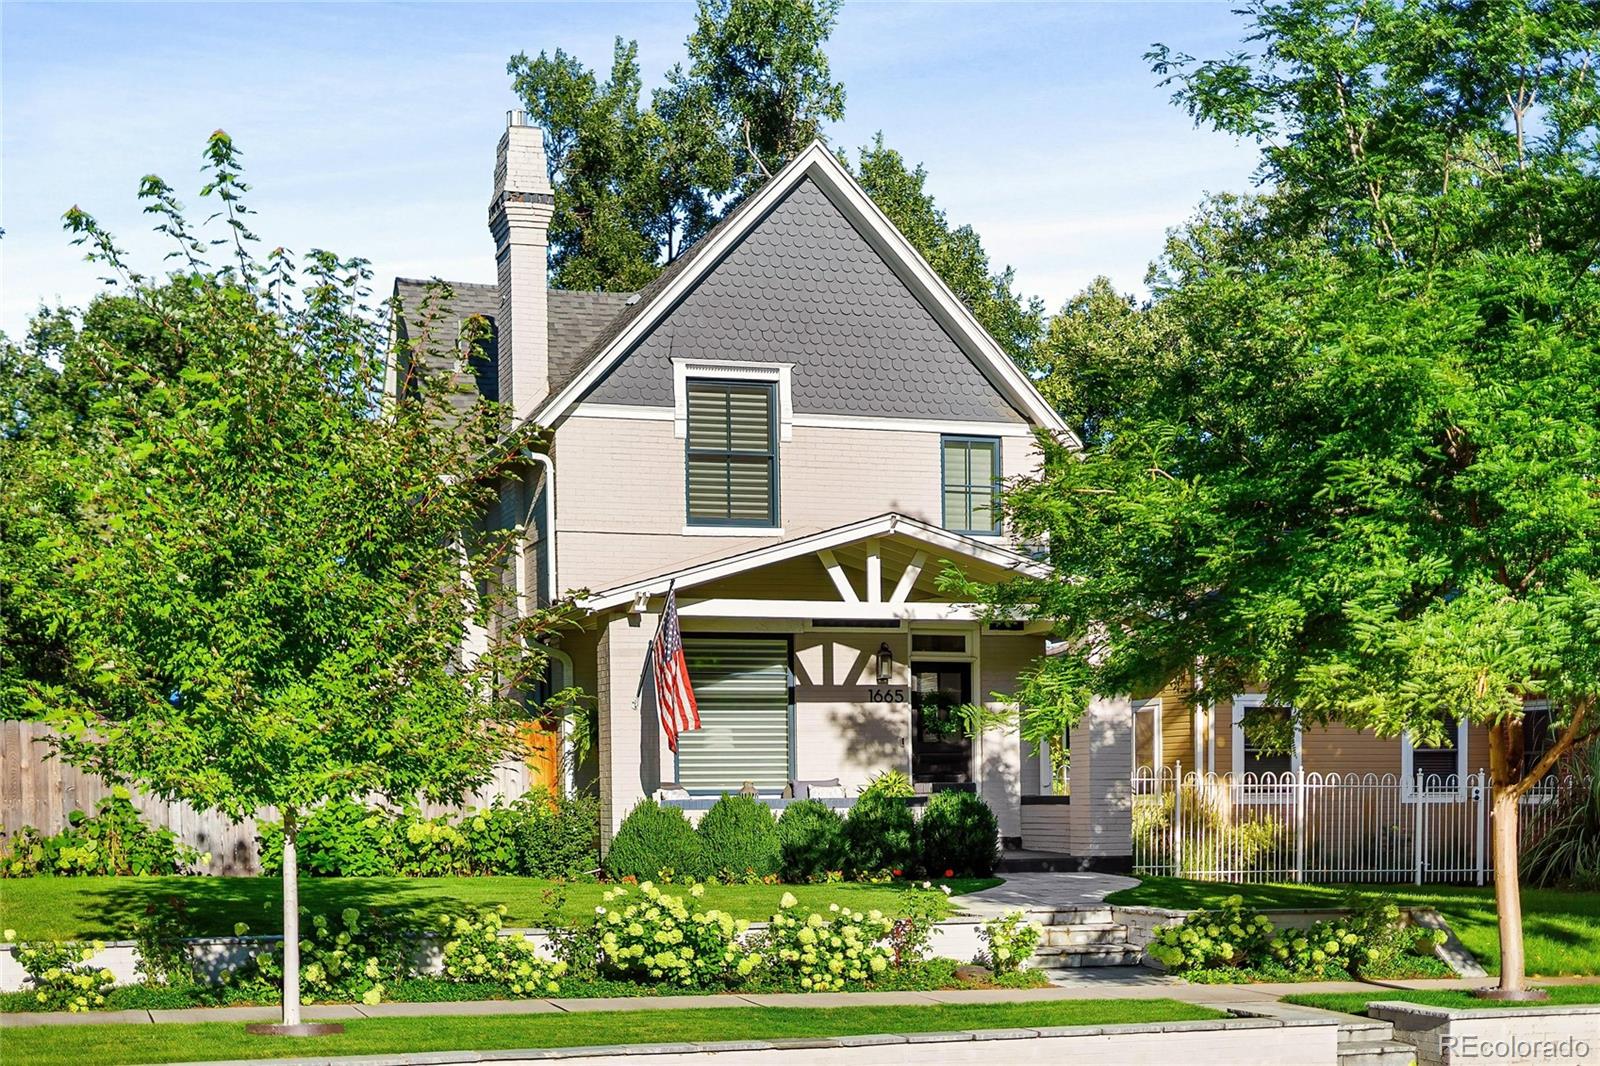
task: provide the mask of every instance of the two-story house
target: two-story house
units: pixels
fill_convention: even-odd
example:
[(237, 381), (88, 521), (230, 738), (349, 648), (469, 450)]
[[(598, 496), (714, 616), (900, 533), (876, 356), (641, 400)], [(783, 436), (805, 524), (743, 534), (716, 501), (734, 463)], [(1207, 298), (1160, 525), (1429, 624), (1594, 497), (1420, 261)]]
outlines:
[[(1012, 728), (996, 727), (968, 739), (950, 709), (995, 700), (1045, 648), (1041, 624), (993, 624), (939, 592), (938, 575), (949, 564), (995, 579), (1036, 565), (1009, 540), (996, 503), (1001, 481), (1037, 468), (1036, 431), (1069, 434), (1060, 417), (824, 146), (812, 144), (638, 294), (559, 291), (547, 288), (546, 232), (553, 205), (540, 131), (514, 114), (499, 145), (489, 223), (496, 245), (498, 286), (454, 284), (456, 321), (476, 313), (492, 319), (494, 339), (476, 370), (480, 388), (552, 434), (528, 481), (503, 486), (501, 523), (528, 527), (517, 576), (530, 603), (585, 589), (586, 628), (561, 640), (554, 686), (577, 684), (597, 701), (600, 742), (593, 770), (608, 836), (638, 799), (655, 794), (693, 810), (750, 785), (778, 806), (790, 794), (851, 798), (877, 772), (900, 769), (922, 790), (974, 788), (995, 808), (1005, 839), (1022, 837), (1022, 795), (1049, 792), (1048, 776)], [(702, 726), (669, 747), (659, 725), (648, 655), (668, 587), (674, 587)], [(422, 282), (397, 283), (408, 313), (422, 302)]]

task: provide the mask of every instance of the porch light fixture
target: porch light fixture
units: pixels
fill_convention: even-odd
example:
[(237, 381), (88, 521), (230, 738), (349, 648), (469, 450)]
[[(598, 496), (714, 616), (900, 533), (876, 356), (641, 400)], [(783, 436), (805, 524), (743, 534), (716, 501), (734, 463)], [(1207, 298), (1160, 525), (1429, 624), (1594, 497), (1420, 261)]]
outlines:
[(887, 685), (890, 681), (893, 671), (893, 654), (885, 641), (880, 646), (876, 658), (876, 669), (877, 681), (879, 685)]

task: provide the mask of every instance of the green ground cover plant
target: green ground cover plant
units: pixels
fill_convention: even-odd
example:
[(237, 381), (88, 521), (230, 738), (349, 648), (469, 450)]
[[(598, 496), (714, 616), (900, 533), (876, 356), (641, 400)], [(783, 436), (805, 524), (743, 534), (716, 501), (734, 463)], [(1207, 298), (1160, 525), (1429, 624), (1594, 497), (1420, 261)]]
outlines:
[[(1110, 894), (1105, 902), (1115, 905), (1139, 905), (1183, 909), (1218, 907), (1228, 896), (1240, 895), (1248, 906), (1266, 910), (1277, 908), (1338, 908), (1351, 893), (1357, 897), (1390, 901), (1401, 907), (1431, 907), (1440, 913), (1463, 944), (1493, 974), (1499, 966), (1498, 922), (1493, 889), (1464, 886), (1369, 884), (1235, 884), (1149, 877), (1139, 885)], [(1557, 889), (1528, 889), (1523, 892), (1523, 922), (1528, 972), (1541, 976), (1600, 975), (1600, 893)]]
[[(129, 939), (151, 904), (177, 896), (185, 901), (190, 922), (197, 935), (232, 936), (237, 922), (247, 922), (252, 932), (265, 935), (280, 932), (280, 885), (276, 878), (168, 877), (127, 878), (88, 877), (15, 879), (0, 884), (0, 927), (15, 930), (21, 940)], [(571, 924), (591, 917), (607, 886), (593, 882), (566, 882), (518, 877), (365, 878), (308, 878), (301, 886), (302, 905), (317, 913), (335, 913), (348, 906), (393, 908), (397, 918), (429, 927), (441, 916), (479, 907), (506, 906), (505, 924), (511, 927), (532, 927), (554, 919)], [(794, 894), (802, 907), (819, 909), (834, 901), (858, 910), (878, 909), (898, 917), (913, 897), (930, 895), (904, 881), (885, 884), (751, 885), (706, 885), (701, 903), (751, 920), (763, 920), (773, 914), (784, 891)], [(957, 896), (998, 885), (999, 878), (935, 880)], [(941, 916), (950, 909), (938, 892)]]
[(175, 874), (200, 865), (210, 858), (183, 844), (170, 829), (148, 825), (130, 801), (127, 789), (117, 786), (112, 796), (101, 800), (92, 814), (76, 809), (68, 815), (68, 825), (59, 832), (47, 835), (27, 825), (0, 843), (0, 877)]
[(1500, 1009), (1534, 1009), (1544, 1006), (1600, 1004), (1600, 985), (1556, 985), (1544, 988), (1550, 999), (1541, 1003), (1486, 1000), (1474, 996), (1470, 990), (1429, 990), (1387, 989), (1358, 993), (1320, 993), (1298, 994), (1282, 997), (1283, 1002), (1356, 1015), (1366, 1016), (1368, 1003), (1383, 1001), (1400, 1001), (1438, 1007), (1461, 1009), (1495, 1008)]
[(801, 1008), (701, 1008), (621, 1012), (583, 1012), (543, 1015), (363, 1019), (346, 1022), (346, 1032), (337, 1036), (292, 1039), (249, 1036), (240, 1025), (224, 1023), (37, 1027), (6, 1031), (7, 1056), (42, 1066), (73, 1066), (90, 1061), (112, 1066), (119, 1064), (298, 1056), (372, 1055), (384, 1053), (619, 1045), (647, 1036), (651, 1042), (722, 1041), (1045, 1026), (1126, 1024), (1219, 1019), (1222, 1012), (1166, 999), (1141, 1000), (1064, 1000), (1047, 1002), (886, 1007)]

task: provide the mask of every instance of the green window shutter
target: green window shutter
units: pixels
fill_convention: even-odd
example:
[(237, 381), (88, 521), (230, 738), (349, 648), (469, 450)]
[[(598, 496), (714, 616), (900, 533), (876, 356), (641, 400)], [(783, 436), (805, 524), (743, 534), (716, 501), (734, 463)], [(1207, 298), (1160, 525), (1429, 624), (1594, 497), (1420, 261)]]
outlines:
[(687, 387), (687, 437), (686, 470), (687, 518), (691, 524), (724, 525), (777, 525), (777, 456), (774, 426), (774, 388), (769, 385), (691, 381)]
[(941, 444), (942, 488), (942, 515), (945, 528), (967, 533), (994, 533), (1000, 530), (1000, 518), (997, 498), (1000, 474), (1000, 441), (994, 438), (944, 437)]
[(789, 676), (789, 646), (787, 640), (755, 639), (718, 639), (686, 635), (685, 654), (703, 728), (678, 735), (678, 783), (687, 789), (736, 791), (747, 780), (764, 789), (784, 788), (790, 779)]

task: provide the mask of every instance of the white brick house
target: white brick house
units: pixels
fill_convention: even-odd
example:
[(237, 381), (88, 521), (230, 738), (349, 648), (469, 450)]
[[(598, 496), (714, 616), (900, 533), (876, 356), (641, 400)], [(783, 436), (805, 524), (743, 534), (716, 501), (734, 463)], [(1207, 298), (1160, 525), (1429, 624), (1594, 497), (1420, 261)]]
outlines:
[[(598, 786), (607, 837), (637, 800), (660, 792), (692, 810), (750, 783), (775, 805), (833, 779), (847, 798), (883, 769), (905, 770), (920, 790), (975, 788), (992, 804), (1008, 841), (1037, 834), (1035, 843), (1087, 857), (1127, 855), (1132, 713), (1127, 700), (1098, 703), (1074, 736), (1073, 805), (1024, 802), (1050, 790), (1042, 759), (1005, 728), (968, 740), (941, 727), (941, 708), (1013, 690), (1018, 673), (1045, 650), (1042, 625), (990, 625), (940, 592), (936, 577), (949, 562), (993, 580), (1037, 566), (1010, 541), (993, 508), (999, 482), (1037, 468), (1036, 431), (1070, 435), (1057, 414), (821, 143), (813, 144), (638, 294), (549, 291), (544, 260), (551, 199), (540, 132), (514, 116), (499, 147), (489, 225), (497, 244), (498, 286), (456, 284), (454, 315), (492, 318), (496, 340), (475, 373), (480, 387), (553, 435), (529, 480), (503, 485), (499, 522), (529, 530), (517, 578), (530, 603), (585, 589), (586, 628), (561, 640), (557, 684), (577, 684), (597, 700), (599, 756), (582, 774)], [(667, 588), (674, 583), (704, 727), (669, 750), (657, 720), (647, 656)], [(396, 290), (412, 313), (423, 284), (400, 280)]]

